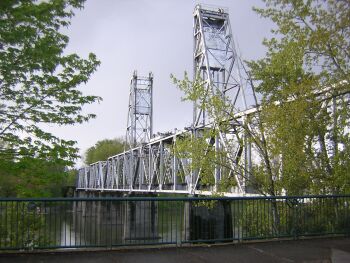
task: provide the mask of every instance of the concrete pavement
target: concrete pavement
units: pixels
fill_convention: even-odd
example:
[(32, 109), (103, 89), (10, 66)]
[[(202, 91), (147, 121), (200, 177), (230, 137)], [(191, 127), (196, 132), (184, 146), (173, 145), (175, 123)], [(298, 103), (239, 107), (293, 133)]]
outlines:
[(85, 262), (104, 263), (114, 262), (123, 263), (131, 263), (146, 262), (159, 263), (163, 262), (170, 263), (183, 263), (212, 262), (216, 263), (237, 262), (257, 262), (261, 263), (270, 262), (285, 262), (326, 263), (330, 262), (337, 263), (346, 263), (350, 262), (350, 238), (324, 238), (322, 239), (315, 239), (291, 241), (284, 241), (262, 242), (237, 244), (192, 246), (188, 247), (144, 248), (123, 249), (100, 251), (85, 251), (67, 250), (64, 252), (48, 252), (12, 254), (0, 254), (0, 262), (24, 262), (28, 263), (41, 262), (47, 262), (51, 263), (62, 262), (77, 262), (81, 263)]

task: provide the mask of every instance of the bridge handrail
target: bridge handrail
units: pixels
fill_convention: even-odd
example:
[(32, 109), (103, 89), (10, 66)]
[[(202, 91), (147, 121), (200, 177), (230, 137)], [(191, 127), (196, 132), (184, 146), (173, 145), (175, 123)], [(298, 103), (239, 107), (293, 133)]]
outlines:
[(69, 201), (213, 201), (218, 200), (222, 201), (227, 200), (259, 200), (263, 199), (268, 200), (276, 200), (281, 199), (285, 200), (296, 199), (315, 199), (338, 198), (350, 198), (350, 194), (343, 194), (339, 195), (312, 195), (290, 196), (251, 196), (229, 197), (174, 197), (74, 197), (38, 198), (0, 198), (0, 202), (15, 201), (33, 202), (38, 201), (50, 202)]

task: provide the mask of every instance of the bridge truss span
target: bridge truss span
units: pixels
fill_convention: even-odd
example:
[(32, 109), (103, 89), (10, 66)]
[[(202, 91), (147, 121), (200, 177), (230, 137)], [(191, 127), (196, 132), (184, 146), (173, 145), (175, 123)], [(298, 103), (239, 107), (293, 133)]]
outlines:
[(194, 194), (196, 191), (196, 178), (193, 177), (189, 167), (189, 160), (179, 158), (174, 154), (175, 144), (177, 139), (187, 135), (186, 131), (171, 134), (154, 140), (148, 143), (111, 157), (107, 161), (94, 163), (79, 170), (78, 188), (86, 190), (99, 190), (129, 192), (154, 192)]
[[(213, 185), (202, 186), (198, 174), (193, 172), (191, 168), (191, 159), (187, 158), (182, 158), (175, 153), (177, 139), (180, 140), (186, 136), (191, 136), (191, 131), (182, 131), (154, 140), (149, 143), (140, 146), (111, 157), (106, 161), (97, 162), (80, 169), (78, 174), (77, 187), (78, 190), (92, 191), (114, 191), (132, 193), (132, 192), (151, 193), (173, 193), (194, 195), (198, 194), (203, 195), (212, 195), (215, 189)], [(228, 196), (238, 196), (242, 194), (237, 187), (233, 187), (223, 195)]]

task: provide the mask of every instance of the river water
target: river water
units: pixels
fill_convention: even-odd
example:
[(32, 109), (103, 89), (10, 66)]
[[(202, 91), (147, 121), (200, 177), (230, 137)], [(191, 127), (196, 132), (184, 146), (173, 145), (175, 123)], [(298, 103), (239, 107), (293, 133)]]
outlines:
[(235, 237), (237, 232), (233, 226), (236, 222), (232, 216), (231, 207), (224, 202), (218, 202), (211, 208), (210, 203), (204, 205), (200, 203), (174, 200), (159, 201), (145, 200), (103, 200), (95, 199), (89, 200), (85, 199), (77, 201), (67, 200), (53, 200), (13, 202), (0, 204), (0, 249), (21, 248), (25, 249), (40, 248), (55, 248), (104, 247), (151, 244), (178, 244), (184, 242), (188, 242), (204, 240), (220, 240)]
[(128, 203), (120, 203), (114, 204), (110, 202), (101, 203), (93, 202), (78, 202), (74, 204), (51, 206), (45, 208), (44, 230), (42, 237), (43, 244), (52, 246), (69, 247), (110, 246), (157, 243), (178, 243), (182, 237), (184, 224), (183, 219), (183, 206), (179, 204), (173, 204), (170, 206), (148, 202)]

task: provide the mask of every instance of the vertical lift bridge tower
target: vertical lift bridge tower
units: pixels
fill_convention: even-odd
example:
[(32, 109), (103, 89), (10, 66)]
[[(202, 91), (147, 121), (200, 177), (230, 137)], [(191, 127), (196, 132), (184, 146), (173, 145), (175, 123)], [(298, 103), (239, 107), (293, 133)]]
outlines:
[[(193, 34), (194, 40), (193, 62), (194, 70), (194, 79), (202, 81), (207, 94), (220, 95), (228, 101), (234, 113), (242, 112), (248, 109), (246, 92), (248, 85), (243, 83), (241, 75), (242, 64), (237, 54), (233, 38), (229, 17), (228, 10), (224, 8), (212, 7), (204, 5), (196, 5), (194, 12), (194, 30)], [(209, 125), (218, 131), (216, 138), (213, 138), (211, 143), (217, 150), (224, 149), (229, 155), (231, 170), (229, 173), (236, 178), (239, 193), (245, 193), (245, 182), (244, 177), (248, 175), (251, 164), (251, 154), (250, 143), (244, 143), (244, 137), (240, 129), (240, 123), (233, 124), (230, 133), (221, 129), (220, 124), (209, 118), (206, 110), (202, 108), (195, 101), (193, 115), (193, 127), (195, 136), (200, 136), (201, 132)], [(218, 166), (215, 170), (215, 184), (221, 180), (224, 172), (222, 167)], [(244, 117), (239, 121), (244, 122)], [(199, 174), (193, 177), (199, 177)]]
[(129, 106), (128, 113), (126, 136), (126, 150), (136, 147), (138, 145), (149, 142), (151, 138), (153, 131), (153, 75), (150, 71), (148, 77), (142, 77), (138, 76), (136, 71), (134, 71), (130, 84)]

